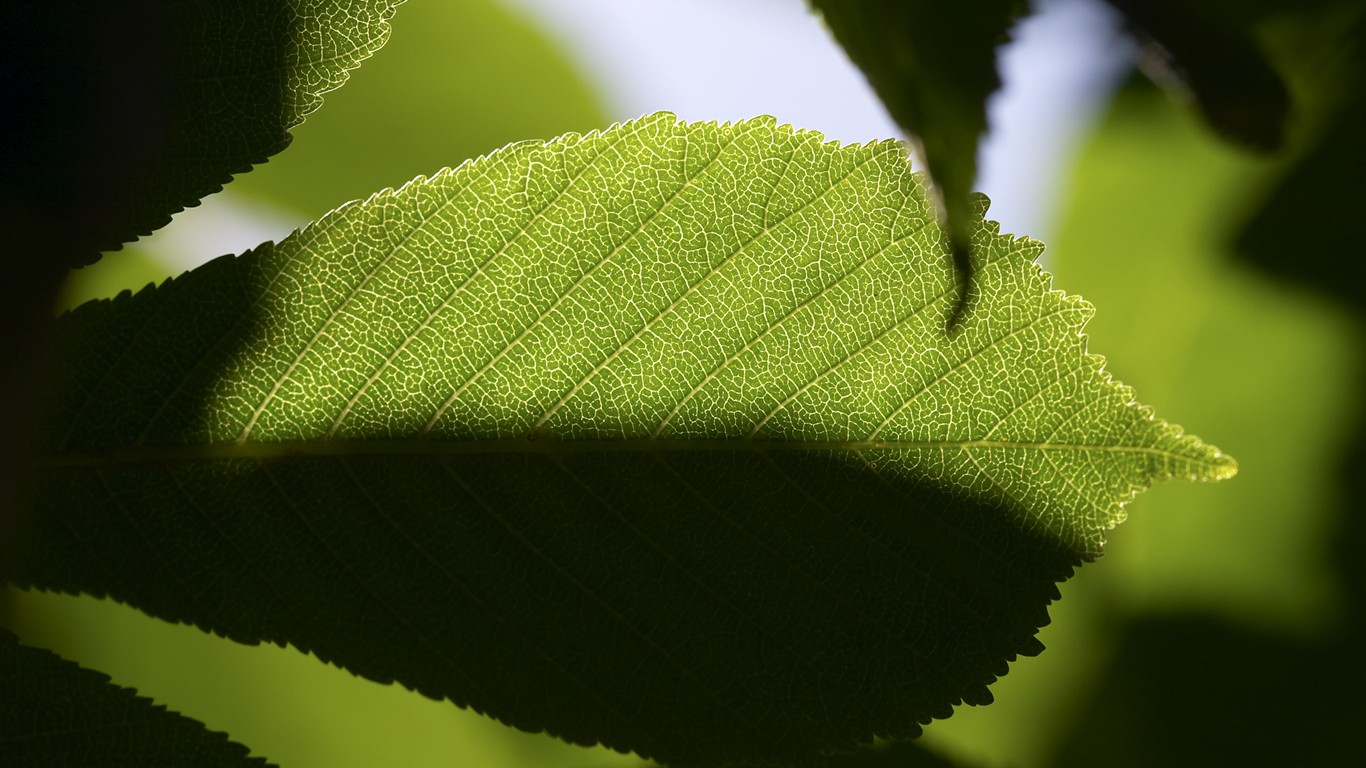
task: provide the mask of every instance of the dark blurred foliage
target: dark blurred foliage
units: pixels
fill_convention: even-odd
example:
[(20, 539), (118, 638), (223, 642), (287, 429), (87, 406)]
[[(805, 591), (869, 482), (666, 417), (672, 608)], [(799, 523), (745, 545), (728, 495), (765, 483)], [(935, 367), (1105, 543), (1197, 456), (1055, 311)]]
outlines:
[(1131, 624), (1118, 647), (1114, 666), (1099, 680), (1093, 697), (1080, 711), (1054, 765), (1060, 768), (1106, 765), (1114, 768), (1244, 766), (1351, 765), (1360, 758), (1361, 727), (1366, 724), (1366, 709), (1359, 694), (1363, 680), (1347, 673), (1357, 653), (1341, 646), (1300, 642), (1201, 616), (1148, 618)]
[(1290, 106), (1290, 95), (1279, 73), (1273, 68), (1246, 29), (1247, 20), (1235, 18), (1222, 10), (1183, 0), (1108, 0), (1125, 16), (1129, 30), (1142, 43), (1141, 65), (1154, 80), (1166, 86), (1184, 91), (1199, 109), (1208, 124), (1228, 140), (1264, 152), (1276, 151), (1283, 143)]
[(1359, 309), (1366, 304), (1366, 272), (1361, 263), (1365, 249), (1354, 247), (1343, 225), (1359, 217), (1362, 178), (1366, 178), (1366, 34), (1366, 3), (1354, 0), (1108, 0), (1127, 17), (1131, 29), (1145, 43), (1145, 71), (1190, 98), (1212, 128), (1234, 144), (1265, 152), (1279, 152), (1286, 164), (1277, 181), (1251, 194), (1252, 213), (1236, 239), (1236, 252), (1266, 272), (1288, 282), (1308, 286)]
[(1252, 264), (1281, 280), (1315, 289), (1361, 311), (1366, 307), (1366, 248), (1355, 242), (1353, 223), (1361, 220), (1363, 194), (1361, 186), (1366, 172), (1366, 3), (1348, 8), (1328, 31), (1331, 35), (1308, 49), (1317, 54), (1307, 63), (1306, 99), (1310, 101), (1308, 135), (1278, 182), (1267, 191), (1235, 243), (1238, 251)]

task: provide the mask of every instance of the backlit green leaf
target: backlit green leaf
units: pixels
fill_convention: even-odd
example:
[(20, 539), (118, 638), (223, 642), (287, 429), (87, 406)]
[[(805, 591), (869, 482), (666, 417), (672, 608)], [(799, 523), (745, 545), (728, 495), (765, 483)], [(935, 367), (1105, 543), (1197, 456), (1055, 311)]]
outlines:
[(974, 238), (981, 298), (952, 337), (943, 329), (957, 297), (941, 231), (899, 144), (838, 147), (765, 118), (734, 125), (684, 124), (663, 113), (598, 133), (522, 144), (343, 208), (279, 244), (217, 261), (159, 288), (81, 307), (61, 320), (65, 368), (55, 392), (54, 439), (32, 462), (40, 485), (34, 513), (0, 549), (15, 583), (107, 595), (248, 642), (289, 642), (377, 681), (396, 680), (527, 728), (689, 765), (795, 760), (879, 736), (907, 736), (960, 700), (982, 704), (1010, 658), (1040, 650), (1033, 637), (1062, 578), (1099, 552), (1125, 501), (1156, 479), (1217, 479), (1233, 474), (1233, 460), (1151, 416), (1087, 354), (1079, 331), (1091, 307), (1049, 289), (1034, 243), (1002, 236), (979, 216)]

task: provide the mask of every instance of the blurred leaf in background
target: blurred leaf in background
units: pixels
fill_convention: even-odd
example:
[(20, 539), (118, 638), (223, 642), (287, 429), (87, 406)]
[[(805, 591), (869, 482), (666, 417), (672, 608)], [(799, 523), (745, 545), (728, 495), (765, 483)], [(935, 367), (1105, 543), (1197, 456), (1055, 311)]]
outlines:
[(1357, 250), (1341, 247), (1339, 223), (1355, 218), (1360, 204), (1358, 189), (1366, 164), (1366, 42), (1366, 3), (1350, 0), (1108, 0), (1128, 14), (1135, 33), (1149, 43), (1143, 56), (1144, 70), (1194, 104), (1206, 118), (1207, 124), (1234, 144), (1278, 151), (1279, 170), (1263, 177), (1245, 193), (1232, 199), (1242, 220), (1226, 234), (1235, 240), (1237, 253), (1277, 280), (1308, 287), (1360, 309), (1366, 305), (1366, 287)]
[[(1089, 329), (1095, 344), (1116, 356), (1116, 374), (1180, 420), (1212, 425), (1244, 463), (1243, 480), (1225, 494), (1150, 494), (1131, 505), (1131, 521), (1113, 537), (1109, 560), (1112, 610), (1124, 622), (1112, 628), (1112, 663), (1078, 705), (1054, 765), (1090, 766), (1102, 749), (1108, 766), (1335, 765), (1357, 762), (1366, 710), (1357, 694), (1366, 678), (1360, 651), (1361, 589), (1339, 552), (1361, 547), (1360, 501), (1341, 481), (1359, 472), (1351, 446), (1361, 422), (1362, 329), (1359, 314), (1234, 259), (1231, 245), (1244, 222), (1249, 195), (1275, 177), (1275, 168), (1215, 144), (1169, 103), (1140, 88), (1122, 94), (1077, 177), (1071, 216), (1055, 246), (1055, 273), (1110, 311), (1099, 315)], [(1276, 275), (1318, 259), (1323, 236), (1352, 220), (1322, 219), (1323, 207), (1313, 216), (1260, 221), (1260, 230), (1277, 241)], [(1118, 267), (1133, 262), (1149, 267), (1137, 273)], [(1350, 284), (1352, 270), (1328, 270)]]
[(1302, 113), (1301, 140), (1287, 158), (1286, 166), (1268, 187), (1257, 192), (1249, 202), (1255, 203), (1235, 241), (1238, 253), (1266, 273), (1293, 284), (1302, 285), (1347, 304), (1359, 314), (1366, 310), (1366, 277), (1360, 248), (1344, 247), (1341, 224), (1359, 218), (1361, 201), (1360, 183), (1366, 172), (1366, 65), (1366, 2), (1325, 3), (1320, 0), (1295, 7), (1298, 12), (1265, 27), (1278, 60), (1283, 61)]
[[(116, 682), (203, 721), (284, 766), (541, 766), (573, 768), (640, 764), (639, 759), (602, 750), (583, 750), (540, 735), (530, 736), (445, 702), (426, 699), (398, 686), (376, 686), (290, 648), (241, 646), (185, 626), (172, 626), (110, 601), (8, 590), (0, 607), (0, 618), (24, 639), (111, 675)], [(605, 126), (598, 95), (554, 44), (532, 23), (491, 0), (463, 0), (459, 3), (411, 2), (399, 7), (390, 43), (351, 75), (352, 79), (294, 131), (295, 141), (285, 152), (237, 179), (206, 206), (229, 200), (229, 211), (265, 211), (296, 226), (339, 205), (483, 154), (513, 141)], [(72, 274), (63, 307), (155, 282), (189, 265), (165, 262), (166, 240), (193, 236), (173, 233), (175, 225), (126, 248), (124, 253)]]

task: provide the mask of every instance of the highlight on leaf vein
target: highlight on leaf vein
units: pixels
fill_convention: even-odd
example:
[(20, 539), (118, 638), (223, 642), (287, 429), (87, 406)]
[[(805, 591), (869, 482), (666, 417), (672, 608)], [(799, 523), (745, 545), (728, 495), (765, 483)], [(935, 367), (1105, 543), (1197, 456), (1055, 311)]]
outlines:
[[(983, 703), (1010, 660), (1042, 649), (1035, 637), (1062, 580), (1098, 554), (1128, 499), (1157, 480), (1221, 480), (1236, 471), (1232, 458), (1154, 416), (1089, 353), (1081, 330), (1093, 308), (1054, 289), (1035, 261), (1043, 246), (999, 233), (978, 196), (971, 231), (975, 297), (953, 335), (944, 330), (958, 299), (946, 236), (900, 143), (839, 146), (766, 117), (731, 124), (686, 123), (664, 112), (588, 134), (525, 142), (345, 206), (280, 242), (216, 261), (154, 289), (82, 306), (60, 319), (61, 370), (48, 420), (53, 441), (33, 457), (41, 512), (23, 521), (24, 551), (1, 553), (24, 585), (104, 595), (245, 642), (289, 643), (358, 674), (468, 706), (520, 728), (638, 753), (671, 765), (782, 764), (884, 738), (906, 738), (959, 703)], [(100, 531), (102, 558), (85, 557), (87, 530)]]

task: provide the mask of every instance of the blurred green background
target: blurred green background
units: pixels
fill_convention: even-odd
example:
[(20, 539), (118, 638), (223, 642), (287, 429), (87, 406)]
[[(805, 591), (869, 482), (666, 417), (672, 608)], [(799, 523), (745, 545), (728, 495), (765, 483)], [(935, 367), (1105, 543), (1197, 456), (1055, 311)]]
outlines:
[[(1359, 756), (1366, 711), (1355, 696), (1366, 684), (1361, 641), (1363, 606), (1348, 567), (1365, 546), (1359, 507), (1345, 481), (1362, 465), (1359, 431), (1363, 338), (1359, 312), (1269, 278), (1233, 258), (1228, 246), (1279, 161), (1254, 158), (1215, 139), (1192, 112), (1150, 87), (1132, 83), (1118, 93), (1075, 158), (1045, 259), (1059, 289), (1086, 297), (1099, 311), (1087, 329), (1092, 350), (1107, 356), (1109, 370), (1166, 419), (1188, 426), (1240, 460), (1239, 477), (1215, 486), (1166, 485), (1141, 495), (1129, 508), (1130, 520), (1112, 534), (1107, 556), (1066, 583), (1041, 638), (1049, 650), (1013, 664), (990, 707), (964, 708), (927, 728), (924, 743), (963, 766), (1333, 764)], [(405, 691), (361, 680), (289, 648), (241, 646), (104, 601), (9, 591), (3, 618), (25, 641), (50, 648), (220, 730), (283, 766), (636, 766), (633, 757), (565, 745)], [(296, 131), (292, 147), (221, 193), (245, 208), (268, 206), (273, 216), (297, 226), (344, 202), (520, 140), (605, 127), (604, 97), (533, 20), (492, 0), (412, 1), (399, 10), (390, 43)], [(68, 291), (69, 304), (159, 280), (180, 269), (159, 259), (155, 236), (76, 274)]]

